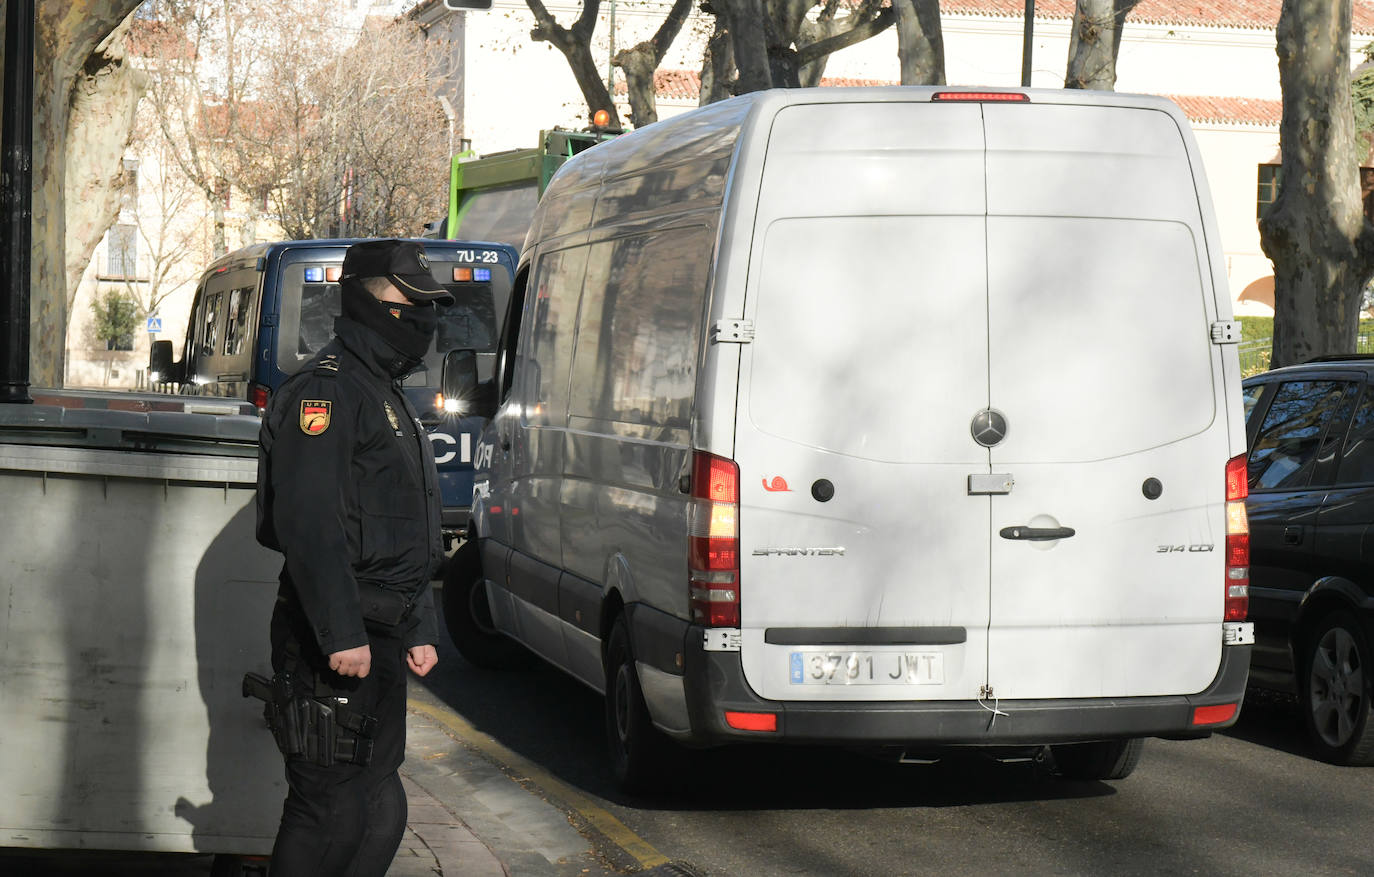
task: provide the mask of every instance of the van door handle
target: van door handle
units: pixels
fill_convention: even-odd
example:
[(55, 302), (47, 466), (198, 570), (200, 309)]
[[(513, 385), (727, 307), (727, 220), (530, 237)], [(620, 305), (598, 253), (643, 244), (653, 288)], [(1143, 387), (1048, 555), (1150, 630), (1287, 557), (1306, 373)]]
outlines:
[(1301, 545), (1303, 541), (1303, 528), (1300, 526), (1288, 526), (1284, 529), (1282, 538), (1285, 545)]
[(1039, 541), (1046, 541), (1067, 538), (1074, 536), (1076, 532), (1073, 528), (1064, 527), (1050, 528), (1040, 528), (1021, 526), (1010, 526), (1002, 529), (999, 534), (1002, 538), (1014, 540)]

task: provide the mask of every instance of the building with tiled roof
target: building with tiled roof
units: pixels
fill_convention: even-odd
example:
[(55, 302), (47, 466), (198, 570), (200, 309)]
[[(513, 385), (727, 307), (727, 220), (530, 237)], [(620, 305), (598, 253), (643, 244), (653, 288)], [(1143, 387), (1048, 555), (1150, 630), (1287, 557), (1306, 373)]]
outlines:
[[(1197, 137), (1217, 214), (1232, 293), (1240, 312), (1263, 313), (1273, 294), (1265, 292), (1273, 268), (1260, 249), (1256, 219), (1262, 200), (1273, 196), (1282, 109), (1274, 34), (1284, 0), (1140, 0), (1127, 16), (1118, 58), (1116, 90), (1168, 96), (1182, 108)], [(462, 110), (456, 125), (479, 153), (532, 146), (538, 130), (555, 126), (584, 127), (586, 108), (563, 56), (546, 43), (529, 42), (533, 19), (523, 0), (494, 0), (492, 11), (463, 14), (464, 90), (453, 101)], [(940, 0), (947, 82), (960, 85), (1013, 86), (1020, 85), (1025, 0)], [(659, 116), (666, 117), (695, 107), (700, 100), (700, 66), (710, 20), (694, 11), (655, 78)], [(645, 0), (618, 6), (614, 40), (610, 36), (608, 5), (603, 3), (592, 49), (599, 68), (615, 81), (612, 90), (623, 120), (629, 115), (622, 74), (608, 65), (609, 55), (650, 37), (671, 5), (670, 0)], [(1075, 0), (1036, 0), (1030, 84), (1038, 88), (1063, 87)], [(829, 57), (822, 84), (837, 88), (895, 83), (899, 78), (895, 32), (891, 29)], [(1363, 60), (1362, 49), (1374, 40), (1374, 0), (1353, 0), (1352, 65)], [(564, 25), (571, 24), (581, 7), (570, 0), (545, 0), (550, 12)], [(416, 15), (439, 17), (440, 0), (423, 0)]]
[[(1165, 25), (1273, 31), (1276, 27), (1283, 0), (1141, 0), (1130, 13), (1128, 21), (1137, 24)], [(1019, 22), (1024, 14), (1025, 0), (940, 0), (941, 14), (1013, 18)], [(1075, 7), (1075, 0), (1036, 0), (1035, 13), (1037, 19), (1071, 20)], [(1353, 30), (1355, 34), (1374, 35), (1374, 0), (1354, 0)]]

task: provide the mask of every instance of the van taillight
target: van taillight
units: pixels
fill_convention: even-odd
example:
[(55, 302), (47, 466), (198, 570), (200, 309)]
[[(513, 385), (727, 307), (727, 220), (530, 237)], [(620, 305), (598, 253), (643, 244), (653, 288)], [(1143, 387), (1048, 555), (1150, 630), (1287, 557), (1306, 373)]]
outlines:
[(709, 627), (738, 627), (740, 622), (739, 599), (739, 469), (732, 460), (697, 451), (693, 458), (691, 485), (691, 502), (688, 510), (689, 562), (689, 602), (693, 621)]
[(255, 407), (261, 411), (266, 409), (269, 397), (269, 389), (261, 384), (250, 384), (249, 393), (249, 400)]
[(1245, 502), (1248, 492), (1247, 456), (1243, 454), (1228, 461), (1226, 468), (1226, 517), (1227, 521), (1226, 544), (1225, 621), (1244, 621), (1248, 614), (1249, 550), (1249, 533)]

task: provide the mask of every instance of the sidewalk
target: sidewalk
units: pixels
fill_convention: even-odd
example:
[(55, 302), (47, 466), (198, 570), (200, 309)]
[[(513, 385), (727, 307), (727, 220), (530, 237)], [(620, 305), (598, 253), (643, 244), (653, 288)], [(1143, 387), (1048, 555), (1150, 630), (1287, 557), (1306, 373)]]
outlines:
[[(425, 790), (415, 779), (435, 770), (429, 759), (431, 755), (422, 744), (417, 744), (415, 733), (408, 733), (406, 760), (400, 771), (408, 802), (407, 829), (387, 877), (509, 877), (510, 873), (495, 855), (449, 807)], [(414, 731), (417, 724), (433, 724), (428, 718), (408, 713), (408, 731)]]

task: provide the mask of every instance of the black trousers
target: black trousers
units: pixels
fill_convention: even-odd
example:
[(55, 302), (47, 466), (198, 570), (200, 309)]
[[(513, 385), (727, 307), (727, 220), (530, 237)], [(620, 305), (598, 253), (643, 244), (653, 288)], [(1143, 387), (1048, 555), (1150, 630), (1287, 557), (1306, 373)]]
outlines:
[(385, 877), (404, 833), (407, 814), (406, 797), (397, 771), (404, 758), (406, 690), (404, 648), (398, 636), (369, 629), (371, 665), (367, 678), (342, 677), (328, 669), (328, 658), (320, 652), (300, 611), (279, 600), (271, 624), (273, 670), (288, 669), (301, 680), (312, 679), (316, 697), (347, 697), (349, 707), (378, 719), (372, 758), (367, 766), (337, 763), (326, 768), (294, 755), (285, 761), (289, 789), (271, 859), (272, 877)]

